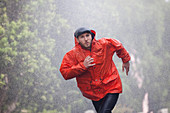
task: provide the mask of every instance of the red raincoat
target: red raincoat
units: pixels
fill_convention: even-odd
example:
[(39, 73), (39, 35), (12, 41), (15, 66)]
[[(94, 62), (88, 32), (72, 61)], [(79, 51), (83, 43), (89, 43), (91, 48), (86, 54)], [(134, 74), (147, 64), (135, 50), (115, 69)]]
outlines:
[[(71, 79), (75, 77), (77, 81), (77, 85), (84, 96), (92, 100), (97, 101), (104, 97), (107, 93), (122, 93), (122, 85), (120, 77), (117, 69), (112, 59), (114, 53), (116, 52), (117, 56), (122, 59), (122, 60), (125, 64), (127, 62), (131, 59), (130, 58), (129, 54), (118, 40), (114, 39), (108, 39), (104, 38), (97, 40), (94, 38), (92, 42), (91, 52), (90, 50), (83, 49), (75, 40), (75, 46), (73, 49), (66, 53), (61, 64), (60, 71), (64, 78), (65, 79)], [(83, 64), (84, 59), (89, 55), (93, 58), (94, 58), (94, 63), (97, 65), (87, 68), (86, 68)], [(90, 31), (95, 34), (96, 34), (96, 32), (92, 30)]]

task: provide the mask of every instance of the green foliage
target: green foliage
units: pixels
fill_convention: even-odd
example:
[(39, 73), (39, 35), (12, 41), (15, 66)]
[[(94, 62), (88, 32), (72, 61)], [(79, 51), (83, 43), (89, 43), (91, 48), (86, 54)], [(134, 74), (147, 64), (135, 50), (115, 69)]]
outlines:
[(5, 85), (6, 85), (5, 81), (4, 80), (5, 75), (3, 74), (1, 74), (0, 77), (0, 88), (1, 88)]

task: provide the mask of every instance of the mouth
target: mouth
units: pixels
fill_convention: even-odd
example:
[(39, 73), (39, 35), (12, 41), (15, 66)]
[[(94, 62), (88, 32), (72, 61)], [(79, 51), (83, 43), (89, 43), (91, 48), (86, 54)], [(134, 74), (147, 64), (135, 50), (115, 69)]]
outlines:
[(91, 43), (87, 42), (84, 44), (88, 45)]

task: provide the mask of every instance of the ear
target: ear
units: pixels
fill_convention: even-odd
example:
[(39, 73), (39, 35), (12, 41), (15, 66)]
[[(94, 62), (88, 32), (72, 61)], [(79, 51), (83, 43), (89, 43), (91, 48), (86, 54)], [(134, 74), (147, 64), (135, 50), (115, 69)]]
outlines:
[(77, 38), (76, 39), (76, 40), (79, 44), (79, 39)]

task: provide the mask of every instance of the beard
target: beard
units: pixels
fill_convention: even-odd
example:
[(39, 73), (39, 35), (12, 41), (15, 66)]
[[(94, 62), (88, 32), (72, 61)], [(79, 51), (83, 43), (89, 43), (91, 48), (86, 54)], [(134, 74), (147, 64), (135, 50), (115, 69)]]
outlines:
[(80, 42), (78, 43), (80, 44), (82, 48), (89, 50), (91, 50), (92, 41), (91, 41), (89, 46), (86, 46)]

